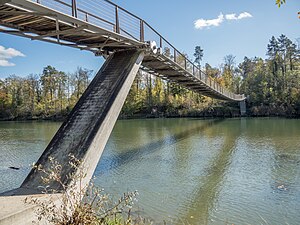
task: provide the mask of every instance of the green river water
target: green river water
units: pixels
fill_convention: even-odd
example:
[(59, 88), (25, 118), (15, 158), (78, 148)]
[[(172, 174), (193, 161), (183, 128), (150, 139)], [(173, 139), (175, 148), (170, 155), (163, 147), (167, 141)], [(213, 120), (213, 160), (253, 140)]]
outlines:
[[(115, 196), (119, 196), (124, 192), (138, 190), (139, 194), (135, 208), (142, 216), (154, 219), (156, 224), (163, 224), (163, 220), (170, 224), (290, 224), (300, 224), (300, 120), (271, 118), (239, 118), (222, 120), (176, 119), (122, 120), (117, 122), (115, 127), (95, 172), (97, 186), (104, 188), (106, 192)], [(19, 186), (31, 168), (30, 164), (36, 161), (58, 128), (61, 123), (49, 122), (0, 122), (0, 193)], [(10, 166), (19, 167), (20, 171), (9, 169)]]

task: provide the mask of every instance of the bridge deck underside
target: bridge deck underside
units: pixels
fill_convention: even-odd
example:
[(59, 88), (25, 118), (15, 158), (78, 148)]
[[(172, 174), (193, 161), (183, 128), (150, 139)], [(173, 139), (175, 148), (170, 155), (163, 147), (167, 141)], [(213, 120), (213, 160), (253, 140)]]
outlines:
[(177, 83), (181, 86), (183, 86), (191, 90), (212, 98), (223, 100), (233, 100), (223, 94), (219, 91), (213, 87), (213, 84), (210, 85), (208, 80), (206, 82), (195, 76), (186, 70), (180, 65), (174, 62), (167, 57), (163, 55), (151, 54), (147, 54), (144, 58), (142, 65), (144, 70), (150, 73), (160, 77), (166, 80)]
[(31, 1), (23, 0), (0, 0), (0, 32), (16, 35), (29, 38), (33, 40), (39, 40), (91, 51), (97, 55), (107, 54), (110, 52), (135, 48), (136, 49), (145, 49), (146, 53), (142, 66), (143, 70), (152, 74), (163, 78), (163, 79), (178, 83), (180, 85), (194, 91), (213, 98), (232, 101), (240, 101), (244, 98), (227, 92), (221, 86), (209, 79), (203, 74), (201, 75), (201, 70), (197, 76), (183, 65), (177, 63), (172, 59), (160, 53), (154, 54), (147, 43), (138, 41), (132, 38), (128, 35), (121, 34), (73, 17), (69, 15), (61, 13), (52, 9)]
[[(121, 36), (94, 26), (86, 22), (73, 21), (73, 18), (65, 15), (56, 18), (50, 17), (56, 13), (47, 12), (41, 13), (30, 12), (8, 5), (0, 5), (0, 25), (13, 29), (8, 30), (1, 28), (0, 31), (6, 33), (27, 37), (33, 40), (40, 40), (78, 48), (84, 50), (89, 50), (95, 53), (102, 51), (110, 51), (131, 48), (134, 46), (140, 46), (143, 44), (125, 38)], [(48, 15), (50, 16), (43, 16)]]

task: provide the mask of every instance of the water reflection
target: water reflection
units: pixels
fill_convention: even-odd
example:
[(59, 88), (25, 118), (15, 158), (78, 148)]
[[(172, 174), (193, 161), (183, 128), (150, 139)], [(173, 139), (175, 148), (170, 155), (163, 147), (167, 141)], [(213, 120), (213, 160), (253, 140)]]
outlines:
[[(223, 121), (223, 119), (214, 119), (216, 120), (200, 121), (203, 123), (196, 123), (192, 125), (187, 127), (181, 126), (176, 126), (176, 128), (170, 132), (161, 133), (158, 135), (158, 139), (145, 145), (140, 146), (134, 148), (124, 149), (117, 154), (113, 154), (109, 156), (105, 156), (101, 158), (101, 162), (97, 167), (95, 175), (98, 176), (110, 170), (123, 165), (131, 161), (138, 160), (147, 154), (151, 154), (155, 152), (160, 150), (164, 146), (169, 146), (173, 145), (198, 133), (205, 130), (210, 127), (219, 123)], [(126, 131), (121, 131), (121, 133), (132, 133), (127, 128)], [(183, 159), (182, 159), (181, 155), (177, 155), (179, 156), (174, 158), (180, 158), (181, 164)], [(128, 141), (129, 142), (133, 139), (130, 137)], [(149, 130), (145, 132), (152, 134)], [(123, 148), (120, 146), (116, 146), (116, 148)], [(156, 133), (157, 135), (159, 132), (159, 128)], [(146, 138), (149, 139), (149, 137)], [(188, 165), (188, 163), (185, 164)]]
[[(210, 212), (214, 206), (215, 202), (217, 201), (220, 190), (223, 181), (230, 166), (234, 152), (235, 148), (236, 141), (240, 134), (240, 127), (236, 126), (232, 129), (228, 130), (226, 125), (224, 132), (227, 135), (224, 135), (224, 140), (222, 146), (218, 151), (219, 151), (209, 164), (209, 166), (206, 170), (206, 174), (199, 181), (195, 189), (191, 194), (190, 197), (186, 203), (182, 205), (182, 209), (183, 213), (187, 208), (188, 210), (183, 218), (182, 215), (177, 224), (182, 224), (182, 222), (189, 224), (208, 224), (209, 222)], [(219, 134), (213, 132), (216, 136)], [(222, 124), (218, 125), (222, 127)]]

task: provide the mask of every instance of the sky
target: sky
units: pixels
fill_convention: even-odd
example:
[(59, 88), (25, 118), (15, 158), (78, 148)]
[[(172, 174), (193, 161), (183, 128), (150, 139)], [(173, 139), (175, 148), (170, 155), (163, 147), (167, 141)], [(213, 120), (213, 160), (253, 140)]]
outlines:
[[(231, 54), (235, 56), (237, 64), (241, 62), (245, 56), (250, 57), (260, 57), (265, 58), (266, 48), (269, 41), (272, 36), (279, 37), (280, 34), (284, 34), (294, 42), (300, 37), (300, 21), (297, 14), (300, 9), (300, 0), (287, 0), (287, 4), (283, 5), (279, 8), (275, 5), (275, 0), (200, 0), (178, 1), (170, 0), (114, 0), (112, 1), (145, 20), (179, 50), (187, 54), (193, 59), (194, 47), (198, 45), (204, 50), (204, 56), (201, 64), (209, 63), (211, 65), (217, 67), (223, 63), (224, 56)], [(103, 63), (103, 58), (95, 56), (90, 52), (39, 41), (34, 41), (24, 38), (6, 34), (0, 33), (0, 78), (4, 78), (10, 75), (26, 76), (30, 74), (40, 74), (45, 66), (52, 65), (57, 69), (66, 72), (74, 72), (77, 67), (83, 67), (97, 72)]]

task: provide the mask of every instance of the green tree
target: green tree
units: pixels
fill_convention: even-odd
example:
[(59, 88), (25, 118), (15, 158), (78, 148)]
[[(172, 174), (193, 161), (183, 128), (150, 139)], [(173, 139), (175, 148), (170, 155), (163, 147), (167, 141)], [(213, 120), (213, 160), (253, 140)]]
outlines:
[(224, 86), (228, 88), (232, 91), (233, 91), (233, 83), (235, 68), (235, 56), (231, 55), (228, 55), (224, 57), (224, 61), (223, 72), (222, 77), (224, 82)]
[(44, 109), (45, 113), (49, 115), (53, 110), (54, 108), (54, 96), (56, 88), (57, 80), (57, 75), (59, 72), (53, 67), (49, 65), (43, 69), (43, 72), (40, 79), (41, 79), (41, 83), (43, 91), (43, 101)]
[(249, 58), (245, 56), (243, 62), (238, 65), (239, 71), (240, 69), (240, 74), (243, 79), (245, 79), (249, 76), (248, 75), (252, 73), (255, 67), (255, 62)]
[(92, 71), (84, 68), (78, 67), (74, 74), (72, 75), (73, 79), (73, 84), (75, 89), (73, 94), (76, 98), (76, 102), (78, 100), (83, 93), (87, 87), (89, 83), (89, 78), (91, 77)]
[(204, 55), (203, 52), (203, 48), (202, 50), (200, 46), (196, 46), (195, 49), (194, 55), (195, 59), (194, 61), (197, 65), (200, 69), (201, 67), (201, 62)]
[(221, 71), (217, 68), (213, 68), (210, 64), (206, 63), (204, 68), (205, 74), (213, 78), (217, 78), (220, 77), (221, 73)]
[(4, 81), (0, 80), (0, 116), (5, 117), (6, 117), (6, 113), (4, 111), (7, 109), (9, 102), (7, 88)]

